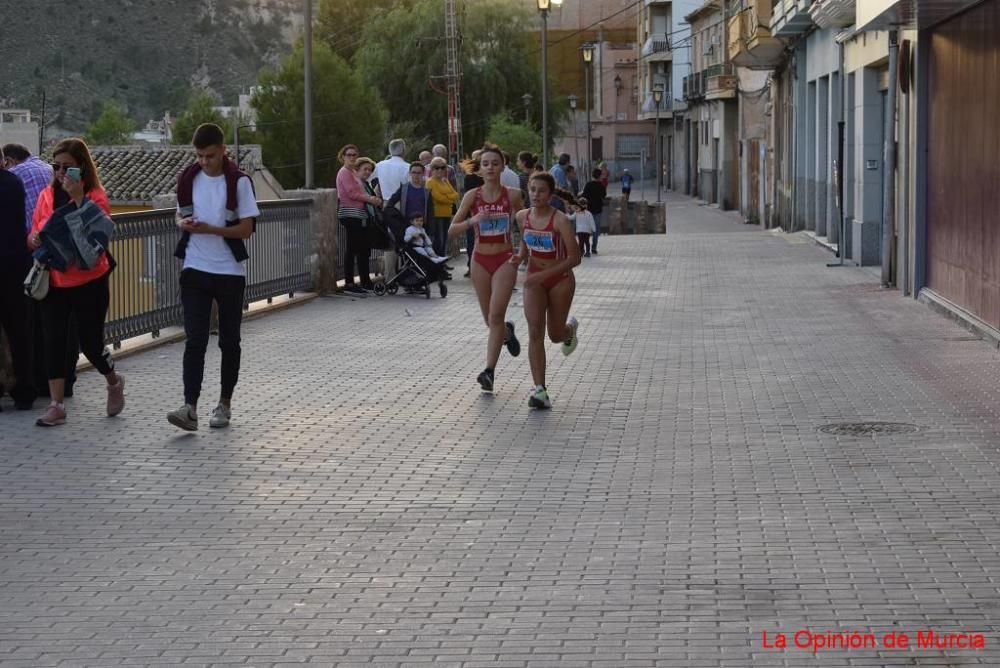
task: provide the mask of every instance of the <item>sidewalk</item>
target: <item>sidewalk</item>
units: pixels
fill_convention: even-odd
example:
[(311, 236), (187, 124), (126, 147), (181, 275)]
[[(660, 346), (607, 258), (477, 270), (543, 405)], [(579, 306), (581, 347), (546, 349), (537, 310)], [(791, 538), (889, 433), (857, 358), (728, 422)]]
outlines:
[[(601, 236), (600, 252), (577, 271), (581, 346), (569, 359), (549, 345), (550, 412), (530, 412), (528, 356), (500, 358), (496, 397), (481, 395), (474, 380), (483, 365), (485, 333), (469, 282), (457, 270), (448, 297), (323, 298), (244, 324), (243, 365), (231, 429), (183, 434), (163, 419), (180, 402), (182, 343), (127, 357), (128, 405), (120, 419), (102, 418), (104, 393), (99, 375), (83, 373), (64, 428), (33, 428), (34, 413), (0, 412), (0, 666), (234, 665), (670, 667), (1000, 665), (1000, 449), (999, 353), (927, 307), (879, 287), (869, 274), (854, 268), (826, 268), (833, 255), (798, 235), (776, 235), (670, 193), (667, 236)], [(792, 635), (801, 629), (883, 634), (920, 631), (984, 633), (985, 649), (796, 649)], [(218, 349), (210, 348), (202, 413), (207, 418), (218, 390)], [(901, 432), (858, 436), (830, 424), (899, 423)], [(765, 649), (761, 633), (787, 635), (788, 649)], [(526, 329), (517, 291), (510, 310), (523, 337)]]

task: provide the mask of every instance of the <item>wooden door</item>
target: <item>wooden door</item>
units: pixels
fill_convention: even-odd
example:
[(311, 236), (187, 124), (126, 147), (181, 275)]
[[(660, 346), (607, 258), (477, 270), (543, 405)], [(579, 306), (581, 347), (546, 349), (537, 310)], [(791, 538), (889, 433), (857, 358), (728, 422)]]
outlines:
[(933, 29), (930, 40), (928, 122), (927, 259), (928, 285), (934, 291), (971, 312), (992, 326), (1000, 328), (1000, 192), (1000, 125), (995, 120), (1000, 103), (1000, 0), (989, 0)]

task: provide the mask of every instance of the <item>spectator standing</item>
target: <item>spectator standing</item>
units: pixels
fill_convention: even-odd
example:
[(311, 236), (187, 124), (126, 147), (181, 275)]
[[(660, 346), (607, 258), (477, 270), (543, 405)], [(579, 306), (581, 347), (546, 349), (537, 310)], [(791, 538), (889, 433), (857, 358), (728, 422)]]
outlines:
[(522, 192), (522, 197), (524, 202), (528, 202), (528, 181), (538, 162), (538, 156), (528, 151), (523, 151), (518, 154), (518, 166), (520, 170), (519, 177), (519, 186)]
[(453, 209), (459, 198), (459, 194), (447, 179), (447, 163), (443, 158), (437, 157), (431, 161), (432, 176), (427, 182), (427, 187), (430, 193), (433, 204), (433, 217), (431, 221), (430, 235), (433, 243), (435, 253), (441, 257), (447, 257), (447, 232)]
[(518, 174), (511, 166), (511, 155), (505, 152), (504, 154), (505, 160), (504, 168), (500, 175), (501, 185), (508, 188), (515, 188), (520, 189), (521, 183)]
[(559, 156), (557, 164), (552, 167), (550, 172), (554, 179), (557, 188), (561, 188), (567, 190), (571, 187), (566, 172), (566, 166), (570, 164), (570, 155), (564, 152)]
[(583, 196), (588, 200), (588, 208), (592, 215), (594, 220), (594, 228), (593, 237), (591, 243), (591, 250), (594, 255), (598, 255), (598, 243), (604, 203), (604, 200), (607, 196), (606, 187), (601, 181), (601, 175), (602, 173), (600, 169), (594, 169), (591, 174), (592, 178), (584, 187), (583, 192)]
[(621, 178), (621, 188), (623, 204), (623, 215), (627, 208), (634, 178), (629, 172), (628, 168), (624, 168)]
[(588, 201), (585, 197), (581, 197), (577, 201), (572, 214), (568, 216), (574, 226), (581, 253), (585, 257), (591, 257), (591, 252), (590, 239), (595, 226), (594, 218), (588, 208)]
[(382, 199), (390, 197), (408, 180), (409, 164), (404, 158), (406, 147), (405, 141), (401, 139), (394, 139), (389, 142), (388, 147), (390, 155), (387, 159), (378, 162), (375, 166), (371, 181), (377, 182)]
[[(471, 154), (471, 158), (463, 163), (463, 168), (466, 174), (464, 179), (463, 196), (467, 193), (483, 185), (485, 182), (480, 173), (481, 166), (479, 161), (482, 151), (477, 149)], [(475, 240), (475, 235), (474, 231), (471, 227), (466, 230), (465, 236), (467, 259), (467, 270), (463, 276), (467, 278), (470, 277), (471, 261)]]
[[(67, 376), (75, 371), (76, 359), (67, 359), (68, 340), (71, 336), (70, 323), (75, 316), (80, 350), (106, 380), (108, 396), (106, 409), (109, 417), (119, 415), (124, 407), (124, 375), (116, 372), (110, 353), (104, 345), (104, 326), (110, 302), (109, 275), (113, 267), (104, 246), (96, 245), (89, 239), (83, 248), (70, 241), (69, 246), (76, 249), (72, 258), (55, 252), (64, 268), (51, 267), (49, 293), (41, 303), (43, 337), (51, 404), (35, 424), (46, 427), (65, 424), (67, 415), (64, 402)], [(51, 253), (50, 241), (67, 234), (69, 217), (74, 217), (84, 229), (106, 225), (110, 231), (110, 205), (88, 147), (82, 139), (70, 138), (59, 142), (53, 150), (53, 186), (42, 191), (34, 212), (32, 228), (28, 243), (31, 248), (37, 249), (43, 245)], [(88, 252), (85, 259), (80, 252)]]
[(457, 174), (455, 169), (448, 161), (448, 149), (442, 144), (437, 144), (432, 147), (432, 158), (442, 158), (445, 162), (447, 166), (447, 179), (456, 190), (457, 191), (459, 187), (457, 180)]
[[(395, 192), (382, 191), (382, 195), (389, 195), (389, 200), (385, 207), (395, 206), (403, 216), (403, 220), (409, 220), (416, 212), (424, 215), (426, 220), (431, 220), (430, 197), (424, 185), (424, 164), (418, 161), (414, 161), (409, 164), (410, 171), (408, 180), (403, 182)], [(387, 279), (395, 275), (398, 267), (395, 249), (390, 247), (382, 256), (382, 261), (386, 268), (384, 272)]]
[(31, 229), (36, 204), (41, 193), (52, 182), (53, 174), (52, 167), (36, 156), (32, 155), (27, 148), (19, 144), (6, 144), (0, 151), (4, 157), (0, 166), (4, 166), (23, 182), (25, 193), (25, 228), (26, 232)]
[(431, 175), (430, 163), (433, 158), (433, 154), (429, 151), (425, 150), (419, 153), (418, 158), (421, 163), (424, 167), (425, 173), (425, 179), (429, 179)]
[[(339, 202), (338, 211), (338, 219), (345, 229), (347, 237), (343, 256), (345, 292), (356, 295), (367, 295), (373, 287), (369, 269), (369, 259), (370, 249), (364, 233), (364, 224), (367, 219), (366, 204), (381, 206), (382, 200), (377, 196), (369, 195), (364, 189), (356, 170), (356, 163), (359, 156), (358, 148), (351, 143), (341, 149), (338, 156), (343, 165), (337, 174), (336, 181)], [(360, 281), (360, 287), (355, 285), (355, 265), (357, 265)]]
[(221, 384), (220, 397), (210, 419), (210, 428), (228, 427), (231, 419), (231, 401), (238, 378), (241, 360), (240, 332), (246, 282), (244, 262), (249, 258), (245, 242), (251, 235), (259, 212), (251, 180), (226, 154), (223, 131), (217, 125), (206, 123), (196, 128), (192, 141), (198, 161), (179, 174), (177, 186), (177, 220), (183, 234), (174, 255), (183, 260), (180, 284), (186, 339), (183, 362), (184, 406), (167, 414), (168, 421), (181, 429), (194, 432), (198, 427), (197, 407), (202, 387), (205, 356), (209, 339), (212, 303), (218, 306), (218, 345), (221, 351)]
[(599, 164), (600, 174), (600, 182), (606, 189), (609, 185), (610, 181), (610, 171), (608, 167), (606, 162), (602, 160)]
[(578, 196), (581, 192), (575, 167), (571, 164), (565, 166), (565, 171), (569, 186), (568, 190), (574, 194), (574, 196)]
[[(28, 300), (24, 293), (23, 282), (31, 266), (31, 255), (27, 245), (27, 231), (25, 223), (25, 188), (21, 178), (0, 166), (0, 327), (6, 334), (9, 343), (15, 380), (11, 393), (16, 409), (28, 410), (32, 407), (36, 394), (32, 381), (32, 348), (28, 325)], [(0, 165), (9, 164), (4, 153), (0, 148)], [(4, 388), (0, 384), (0, 397)]]

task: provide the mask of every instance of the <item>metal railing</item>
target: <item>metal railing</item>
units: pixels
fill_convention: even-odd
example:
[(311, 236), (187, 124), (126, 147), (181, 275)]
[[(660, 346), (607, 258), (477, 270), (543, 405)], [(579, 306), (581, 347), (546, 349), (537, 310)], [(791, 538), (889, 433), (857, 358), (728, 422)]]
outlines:
[[(163, 328), (183, 325), (183, 311), (180, 299), (179, 278), (183, 263), (173, 255), (181, 233), (176, 224), (173, 208), (114, 215), (115, 230), (110, 250), (118, 265), (111, 275), (111, 301), (105, 328), (105, 339), (116, 346), (126, 339), (146, 334), (157, 336)], [(312, 199), (291, 199), (259, 202), (260, 215), (254, 235), (247, 242), (250, 259), (246, 262), (247, 280), (245, 304), (305, 290), (312, 286), (312, 268), (315, 262), (315, 235), (311, 219)]]

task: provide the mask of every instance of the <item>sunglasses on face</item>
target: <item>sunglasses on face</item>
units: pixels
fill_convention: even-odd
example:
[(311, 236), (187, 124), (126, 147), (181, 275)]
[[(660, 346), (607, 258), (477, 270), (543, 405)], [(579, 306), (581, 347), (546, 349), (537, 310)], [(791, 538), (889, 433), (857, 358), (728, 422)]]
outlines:
[(70, 164), (52, 163), (51, 166), (54, 172), (57, 173), (64, 171), (70, 168), (75, 167), (75, 165)]
[(358, 157), (358, 153), (346, 153), (345, 152), (344, 157), (350, 158), (354, 157)]
[(439, 170), (443, 170), (446, 168), (443, 166), (437, 166), (432, 168), (436, 171)]

